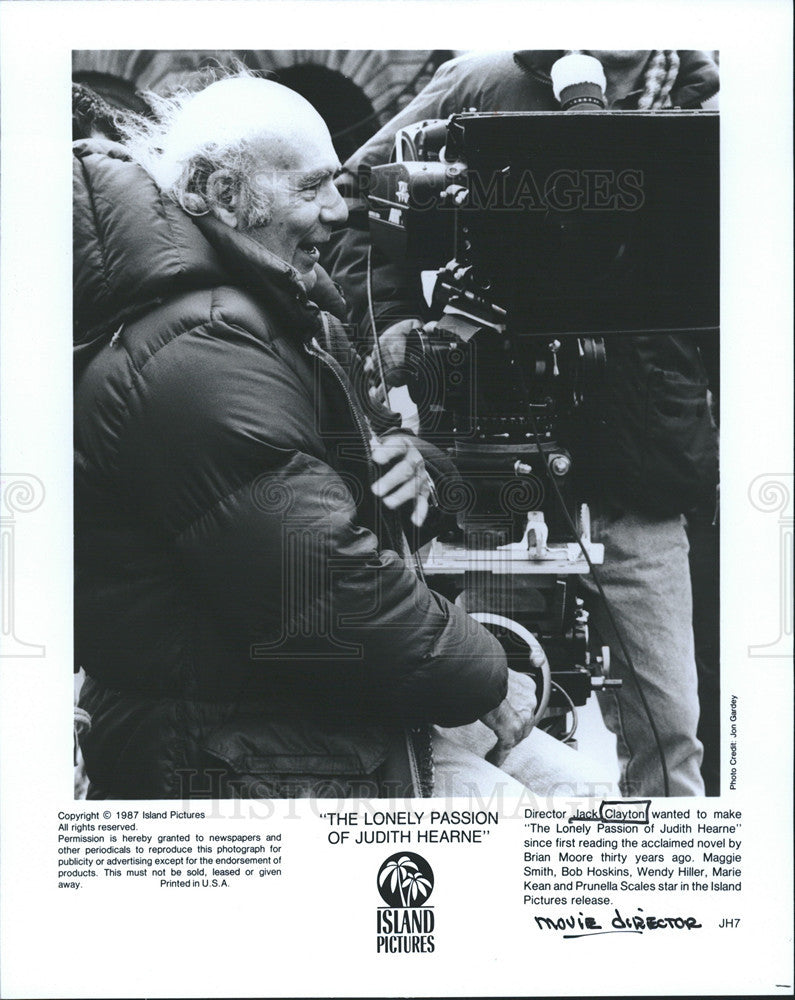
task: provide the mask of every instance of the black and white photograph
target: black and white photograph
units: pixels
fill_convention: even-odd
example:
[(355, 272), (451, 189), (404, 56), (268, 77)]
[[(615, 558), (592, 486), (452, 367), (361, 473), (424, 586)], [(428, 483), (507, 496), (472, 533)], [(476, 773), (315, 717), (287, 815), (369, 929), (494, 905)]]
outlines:
[[(673, 0), (560, 0), (27, 0), (0, 0), (0, 220), (2, 629), (0, 639), (2, 997), (792, 995), (792, 259), (791, 10), (783, 4), (709, 0), (688, 12)], [(219, 931), (235, 944), (233, 959), (201, 944)]]
[[(90, 798), (490, 795), (528, 790), (536, 795), (698, 796), (718, 793), (718, 446), (719, 301), (718, 132), (719, 53), (712, 51), (244, 51), (74, 53), (75, 665), (85, 676), (76, 710)], [(578, 716), (593, 703), (615, 766), (588, 753), (601, 734), (578, 736)]]

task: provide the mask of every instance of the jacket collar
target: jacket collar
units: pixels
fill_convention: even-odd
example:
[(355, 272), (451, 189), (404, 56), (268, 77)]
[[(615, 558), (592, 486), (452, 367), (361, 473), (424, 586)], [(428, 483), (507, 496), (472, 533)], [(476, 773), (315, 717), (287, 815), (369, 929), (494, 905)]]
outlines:
[(94, 349), (120, 327), (173, 296), (193, 290), (228, 285), (243, 287), (267, 306), (282, 313), (297, 334), (313, 336), (320, 327), (320, 308), (344, 318), (345, 304), (328, 276), (318, 268), (318, 280), (309, 298), (294, 269), (248, 237), (211, 218), (194, 218), (161, 193), (147, 173), (131, 160), (124, 147), (102, 140), (92, 140), (74, 144), (74, 342)]
[(323, 269), (316, 265), (317, 281), (309, 295), (305, 289), (296, 270), (245, 233), (231, 228), (210, 215), (193, 219), (196, 225), (218, 256), (231, 283), (244, 288), (270, 308), (275, 308), (284, 320), (297, 327), (302, 339), (312, 339), (321, 327), (320, 309), (328, 312), (344, 321), (346, 314), (345, 303), (337, 288)]

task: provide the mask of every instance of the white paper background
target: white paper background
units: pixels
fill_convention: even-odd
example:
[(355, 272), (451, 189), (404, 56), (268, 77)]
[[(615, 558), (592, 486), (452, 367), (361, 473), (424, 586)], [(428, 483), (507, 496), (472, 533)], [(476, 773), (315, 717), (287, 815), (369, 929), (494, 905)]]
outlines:
[[(2, 313), (2, 470), (38, 476), (46, 491), (42, 505), (15, 518), (14, 612), (16, 637), (46, 647), (45, 658), (0, 657), (2, 760), (2, 995), (12, 997), (430, 995), (791, 994), (791, 706), (791, 660), (748, 656), (748, 647), (774, 641), (783, 628), (782, 516), (751, 504), (748, 487), (763, 473), (784, 481), (792, 454), (791, 115), (791, 10), (785, 2), (613, 3), (248, 2), (185, 2), (2, 3)], [(724, 807), (744, 810), (744, 887), (740, 901), (698, 897), (705, 930), (689, 936), (602, 937), (576, 942), (528, 935), (528, 909), (522, 907), (515, 830), (502, 823), (481, 847), (434, 848), (438, 949), (432, 956), (376, 956), (374, 942), (374, 872), (389, 850), (330, 848), (326, 826), (305, 807), (277, 804), (278, 814), (302, 812), (303, 818), (250, 820), (261, 831), (283, 829), (288, 877), (211, 893), (166, 893), (144, 884), (101, 885), (71, 893), (54, 888), (56, 813), (73, 807), (71, 781), (72, 615), (70, 117), (70, 61), (73, 48), (414, 48), (667, 47), (720, 49), (722, 160), (722, 683), (725, 729), (729, 695), (741, 699), (741, 790), (723, 797)], [(740, 929), (717, 932), (717, 920), (741, 915)]]

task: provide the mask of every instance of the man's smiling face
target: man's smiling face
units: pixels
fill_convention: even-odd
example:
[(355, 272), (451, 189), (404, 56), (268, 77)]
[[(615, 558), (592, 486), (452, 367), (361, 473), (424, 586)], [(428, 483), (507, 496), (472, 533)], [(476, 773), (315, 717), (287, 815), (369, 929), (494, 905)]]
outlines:
[(333, 228), (344, 223), (347, 217), (347, 208), (333, 181), (340, 166), (327, 129), (321, 118), (309, 112), (294, 122), (289, 132), (276, 138), (270, 136), (260, 141), (256, 157), (261, 165), (252, 179), (270, 202), (268, 223), (248, 229), (247, 234), (275, 255), (294, 267), (299, 274), (304, 275), (311, 271), (319, 258), (319, 246), (328, 241)]

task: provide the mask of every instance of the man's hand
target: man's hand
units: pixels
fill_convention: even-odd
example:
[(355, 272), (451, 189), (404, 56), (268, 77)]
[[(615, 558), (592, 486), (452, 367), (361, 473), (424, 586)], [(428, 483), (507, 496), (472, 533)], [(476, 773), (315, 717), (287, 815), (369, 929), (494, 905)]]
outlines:
[(376, 441), (372, 448), (372, 458), (375, 463), (390, 467), (372, 486), (372, 491), (389, 509), (396, 509), (410, 501), (415, 501), (410, 521), (418, 527), (423, 524), (428, 513), (431, 482), (421, 454), (414, 444), (414, 439), (410, 434), (394, 433)]
[[(406, 346), (408, 337), (412, 330), (422, 329), (423, 325), (419, 319), (405, 319), (390, 326), (379, 336), (379, 342), (384, 379), (388, 388), (405, 385), (407, 375), (405, 367)], [(386, 403), (385, 395), (381, 379), (381, 372), (375, 349), (365, 358), (364, 369), (371, 381), (370, 396), (377, 402)]]
[(497, 734), (497, 742), (486, 756), (486, 760), (495, 766), (499, 767), (514, 747), (529, 734), (533, 726), (537, 702), (535, 684), (530, 676), (508, 669), (508, 689), (505, 699), (494, 709), (482, 717), (482, 721)]

